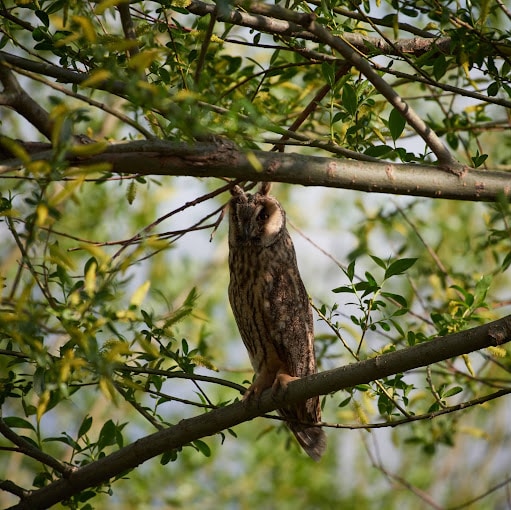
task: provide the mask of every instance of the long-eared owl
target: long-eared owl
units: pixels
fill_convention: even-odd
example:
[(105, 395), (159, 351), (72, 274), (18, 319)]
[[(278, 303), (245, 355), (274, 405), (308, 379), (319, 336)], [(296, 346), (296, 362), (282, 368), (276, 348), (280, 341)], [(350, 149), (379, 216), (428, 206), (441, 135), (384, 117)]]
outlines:
[[(269, 388), (275, 390), (286, 385), (291, 380), (316, 373), (312, 311), (306, 290), (299, 274), (294, 247), (286, 226), (285, 212), (279, 202), (269, 194), (270, 184), (264, 183), (256, 194), (245, 193), (238, 185), (233, 188), (229, 214), (229, 267), (230, 271), (229, 300), (242, 338), (255, 373), (254, 382), (245, 394), (244, 400)], [(319, 426), (313, 426), (321, 420), (319, 398), (315, 397), (299, 404), (282, 408), (279, 412), (307, 454), (316, 461), (320, 459), (326, 447), (325, 433)]]

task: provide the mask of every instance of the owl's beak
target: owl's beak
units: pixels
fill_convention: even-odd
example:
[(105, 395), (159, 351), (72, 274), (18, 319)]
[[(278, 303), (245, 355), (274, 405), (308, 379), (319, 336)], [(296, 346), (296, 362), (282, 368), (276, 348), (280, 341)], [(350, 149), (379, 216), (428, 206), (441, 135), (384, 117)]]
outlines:
[(241, 230), (241, 241), (248, 241), (251, 237), (251, 225), (249, 224), (244, 224)]

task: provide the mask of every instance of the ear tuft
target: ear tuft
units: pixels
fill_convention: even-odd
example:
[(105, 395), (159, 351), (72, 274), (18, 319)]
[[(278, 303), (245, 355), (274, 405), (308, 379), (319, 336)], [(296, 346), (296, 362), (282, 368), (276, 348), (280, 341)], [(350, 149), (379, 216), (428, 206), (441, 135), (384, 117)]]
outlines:
[(259, 193), (265, 196), (266, 196), (269, 194), (272, 184), (271, 182), (262, 182), (260, 186), (260, 188)]
[(231, 195), (233, 196), (237, 196), (244, 195), (244, 190), (238, 185), (234, 185), (230, 190)]

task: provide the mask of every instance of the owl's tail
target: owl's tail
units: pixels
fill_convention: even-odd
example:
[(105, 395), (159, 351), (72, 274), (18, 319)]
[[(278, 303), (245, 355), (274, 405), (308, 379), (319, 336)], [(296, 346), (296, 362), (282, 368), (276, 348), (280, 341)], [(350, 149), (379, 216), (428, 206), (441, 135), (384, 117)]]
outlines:
[[(326, 434), (320, 427), (307, 425), (306, 423), (315, 422), (314, 417), (309, 414), (306, 409), (287, 408), (279, 410), (280, 415), (287, 420), (287, 425), (295, 436), (298, 442), (305, 452), (316, 462), (320, 460), (326, 448)], [(309, 416), (298, 416), (306, 413)]]

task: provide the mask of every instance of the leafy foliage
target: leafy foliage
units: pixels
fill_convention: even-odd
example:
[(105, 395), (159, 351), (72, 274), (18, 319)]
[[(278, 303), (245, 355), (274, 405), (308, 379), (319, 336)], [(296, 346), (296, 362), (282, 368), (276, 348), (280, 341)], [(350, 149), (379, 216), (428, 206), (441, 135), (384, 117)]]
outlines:
[[(444, 163), (446, 179), (438, 184), (440, 195), (463, 182), (463, 172), (452, 181), (450, 162), (494, 172), (510, 170), (509, 110), (511, 106), (509, 9), (501, 2), (369, 1), (253, 2), (57, 2), (0, 2), (0, 98), (2, 135), (0, 139), (0, 439), (2, 508), (111, 455), (141, 438), (199, 414), (207, 421), (209, 411), (234, 403), (251, 377), (226, 301), (226, 233), (221, 221), (229, 187), (224, 181), (149, 176), (132, 169), (136, 155), (126, 154), (126, 173), (115, 175), (105, 151), (114, 141), (159, 139), (199, 147), (201, 140), (232, 140), (259, 170), (254, 150), (292, 150), (307, 156), (346, 157), (379, 163), (392, 179), (391, 163), (402, 162), (405, 172), (418, 163)], [(505, 411), (498, 401), (509, 392), (509, 348), (499, 346), (409, 372), (401, 372), (322, 397), (330, 447), (321, 469), (308, 464), (277, 419), (262, 419), (182, 444), (136, 470), (106, 476), (103, 483), (60, 501), (61, 505), (82, 510), (115, 505), (186, 507), (297, 507), (395, 508), (427, 503), (435, 507), (469, 507), (472, 500), (493, 508), (507, 501), (502, 459), (480, 456), (479, 450), (505, 450), (509, 444)], [(280, 186), (276, 192), (287, 210), (304, 276), (317, 311), (317, 354), (322, 370), (355, 363), (484, 324), (505, 314), (509, 307), (510, 209), (504, 193), (493, 205), (413, 198), (413, 181), (405, 198)], [(350, 61), (320, 29), (342, 41), (354, 55)], [(163, 156), (141, 151), (148, 162)], [(388, 481), (408, 490), (389, 490)], [(318, 260), (317, 244), (327, 257)]]

